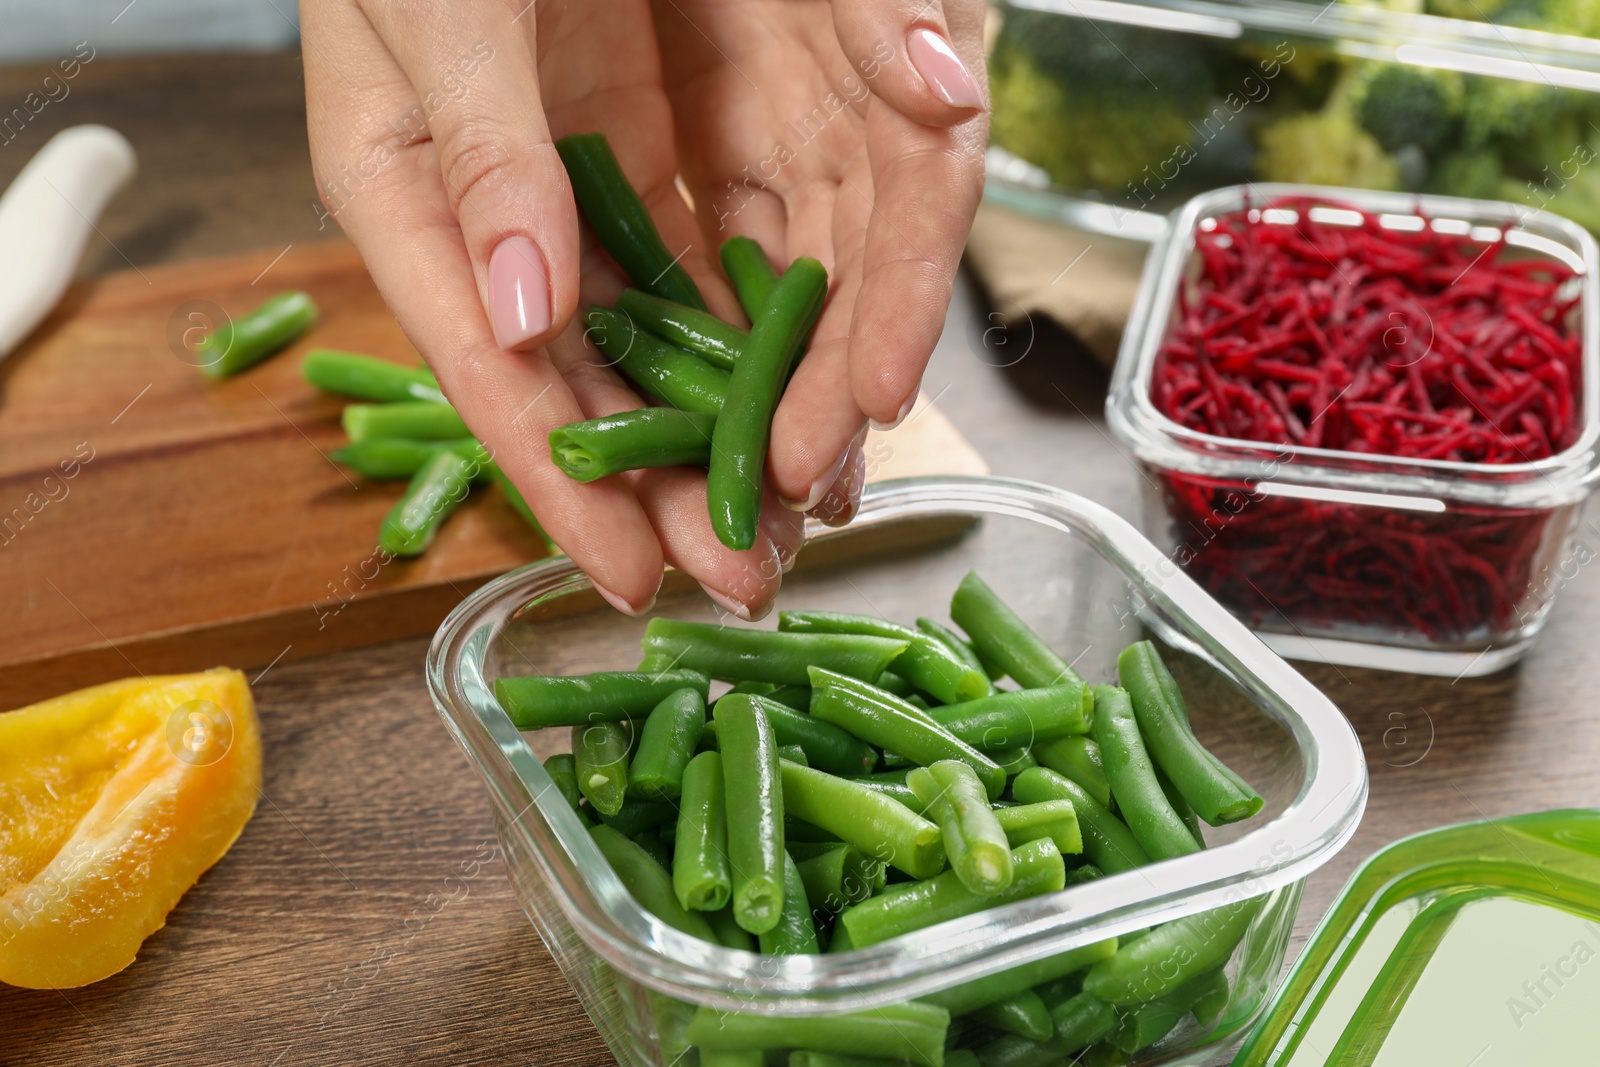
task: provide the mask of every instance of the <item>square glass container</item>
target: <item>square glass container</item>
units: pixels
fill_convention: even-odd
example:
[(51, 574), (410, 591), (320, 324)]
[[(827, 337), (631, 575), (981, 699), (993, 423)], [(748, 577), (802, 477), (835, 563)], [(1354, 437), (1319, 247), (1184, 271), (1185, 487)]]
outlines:
[[(1263, 184), (1223, 188), (1196, 197), (1170, 217), (1164, 238), (1152, 249), (1114, 373), (1106, 414), (1112, 431), (1134, 454), (1140, 469), (1144, 530), (1196, 580), (1283, 656), (1455, 677), (1488, 673), (1511, 664), (1529, 647), (1548, 616), (1553, 599), (1583, 561), (1571, 555), (1574, 524), (1600, 470), (1600, 304), (1595, 241), (1582, 227), (1548, 213), (1529, 213), (1507, 203), (1305, 186)], [(1387, 228), (1416, 230), (1426, 217), (1437, 230), (1491, 241), (1503, 235), (1512, 255), (1555, 258), (1578, 272), (1581, 343), (1581, 432), (1568, 449), (1535, 463), (1493, 464), (1411, 459), (1225, 438), (1188, 429), (1160, 413), (1151, 398), (1152, 374), (1184, 287), (1197, 275), (1196, 233), (1219, 215), (1267, 205), (1286, 196), (1324, 202), (1318, 221), (1340, 225), (1342, 204), (1376, 214)], [(1403, 542), (1417, 557), (1391, 578), (1392, 604), (1384, 605), (1338, 584), (1350, 559), (1393, 547), (1381, 537)], [(1296, 213), (1284, 210), (1275, 220), (1291, 226)]]
[(1600, 15), (1581, 5), (1505, 3), (1500, 0), (1415, 0), (1382, 3), (1312, 0), (991, 0), (995, 13), (990, 56), (993, 116), (987, 197), (998, 203), (1109, 236), (1149, 240), (1159, 235), (1161, 216), (1206, 189), (1248, 181), (1310, 183), (1506, 200), (1569, 217), (1600, 234), (1600, 41)]
[[(473, 594), (441, 625), (428, 654), (427, 675), (436, 706), (490, 793), (513, 883), (533, 923), (621, 1064), (666, 1067), (684, 1054), (684, 1016), (698, 1007), (770, 1015), (820, 1016), (881, 1007), (1239, 899), (1268, 897), (1229, 968), (1231, 997), (1220, 1017), (1206, 1030), (1190, 1019), (1139, 1057), (1139, 1062), (1200, 1063), (1249, 1023), (1275, 986), (1304, 878), (1346, 842), (1364, 809), (1368, 778), (1359, 742), (1339, 709), (1178, 570), (1126, 520), (1082, 498), (1041, 485), (984, 478), (926, 478), (869, 486), (857, 519), (843, 531), (816, 528), (784, 585), (777, 606), (873, 612), (896, 618), (943, 617), (960, 576), (975, 568), (1088, 679), (1111, 680), (1119, 650), (1148, 633), (1157, 639), (1184, 690), (1198, 737), (1261, 792), (1266, 808), (1250, 821), (1208, 831), (1208, 850), (958, 919), (867, 948), (821, 956), (762, 957), (689, 938), (646, 912), (628, 895), (539, 761), (570, 746), (568, 729), (519, 733), (492, 696), (493, 679), (507, 674), (564, 674), (633, 667), (647, 619), (628, 619), (605, 607), (581, 572), (565, 557), (542, 561), (509, 573)], [(655, 611), (672, 617), (729, 622), (696, 587), (671, 574)]]

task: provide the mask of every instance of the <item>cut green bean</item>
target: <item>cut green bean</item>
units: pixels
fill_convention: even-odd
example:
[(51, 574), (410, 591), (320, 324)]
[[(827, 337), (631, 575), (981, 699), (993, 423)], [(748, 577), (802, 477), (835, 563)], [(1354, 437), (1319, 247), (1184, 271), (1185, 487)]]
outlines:
[(571, 745), (575, 761), (578, 784), (583, 795), (601, 816), (619, 814), (626, 798), (629, 756), (634, 732), (630, 723), (606, 721), (573, 727)]
[(916, 694), (916, 689), (907, 678), (892, 670), (884, 670), (873, 682), (877, 687), (907, 700)]
[(1193, 1002), (1192, 1011), (1196, 1021), (1204, 1031), (1214, 1029), (1227, 1008), (1231, 995), (1230, 985), (1225, 970), (1219, 969), (1195, 981), (1202, 981), (1203, 985), (1198, 995)]
[(737, 1050), (796, 1049), (843, 1053), (909, 1062), (924, 1067), (942, 1067), (950, 1015), (942, 1009), (914, 1001), (849, 1014), (811, 1017), (786, 1017), (722, 1011), (701, 1006), (687, 1030), (690, 1042), (704, 1049)]
[(912, 627), (867, 615), (819, 611), (782, 611), (779, 615), (779, 630), (793, 632), (837, 633), (869, 635), (905, 641), (909, 647), (894, 662), (894, 672), (944, 704), (955, 704), (985, 696), (991, 688), (986, 675), (973, 668), (940, 640)]
[(811, 765), (804, 749), (798, 745), (784, 745), (780, 744), (777, 749), (779, 758), (807, 767)]
[(962, 740), (980, 750), (1028, 747), (1041, 740), (1089, 732), (1093, 703), (1088, 685), (1063, 685), (1003, 692), (957, 704), (947, 704), (929, 709), (928, 716)]
[(1036, 1041), (1046, 1041), (1054, 1035), (1054, 1024), (1049, 1012), (1042, 1000), (1030, 990), (1025, 990), (1005, 999), (980, 1008), (973, 1015), (974, 1020), (989, 1027)]
[(1043, 838), (1011, 851), (1014, 878), (1004, 891), (981, 895), (966, 888), (953, 870), (895, 892), (882, 894), (846, 910), (838, 920), (849, 930), (853, 944), (861, 948), (935, 924), (1022, 899), (1061, 890), (1065, 872), (1061, 855), (1052, 841)]
[(736, 1050), (700, 1049), (698, 1059), (699, 1067), (765, 1067), (765, 1054), (759, 1050)]
[[(663, 869), (670, 870), (672, 862), (672, 851), (670, 843), (660, 835), (659, 830), (651, 829), (635, 834), (626, 835), (648, 853)], [(602, 820), (608, 827), (617, 828), (614, 820)], [(623, 811), (627, 810), (626, 803)]]
[(588, 823), (588, 817), (579, 805), (582, 796), (577, 784), (575, 761), (571, 753), (557, 753), (544, 760), (543, 766), (562, 796), (574, 811), (578, 813), (581, 821)]
[(876, 749), (836, 726), (762, 696), (753, 696), (755, 703), (769, 719), (779, 744), (799, 746), (805, 752), (807, 765), (844, 777), (868, 773), (878, 760)]
[(727, 851), (727, 820), (721, 756), (716, 752), (702, 752), (689, 762), (683, 777), (679, 819), (677, 824), (672, 877), (677, 899), (685, 909), (696, 911), (718, 911), (727, 905), (731, 895), (732, 880)]
[(723, 947), (755, 953), (759, 950), (756, 938), (738, 926), (730, 905), (715, 911), (704, 913), (704, 917)]
[(924, 806), (924, 813), (940, 827), (949, 865), (964, 887), (976, 894), (995, 894), (1009, 887), (1013, 877), (1011, 849), (1004, 830), (989, 806), (985, 787), (971, 767), (959, 761), (942, 760), (911, 770), (906, 783)]
[(436, 453), (415, 474), (401, 497), (383, 519), (379, 534), (379, 547), (394, 556), (409, 557), (421, 554), (432, 542), (442, 524), (467, 495), (474, 479), (482, 469), (481, 464), (447, 450)]
[(1033, 746), (1033, 754), (1040, 764), (1075, 782), (1088, 792), (1102, 807), (1110, 809), (1112, 804), (1110, 784), (1105, 776), (1100, 749), (1090, 736), (1073, 736), (1048, 740)]
[(1042, 767), (1026, 770), (1012, 781), (1012, 794), (1020, 803), (1029, 804), (1068, 799), (1075, 807), (1084, 844), (1084, 853), (1090, 861), (1108, 874), (1115, 874), (1148, 864), (1151, 859), (1128, 828), (1076, 783)]
[(720, 249), (720, 258), (725, 272), (728, 276), (741, 306), (752, 323), (778, 280), (778, 273), (760, 245), (750, 238), (737, 235), (725, 242)]
[(423, 368), (402, 366), (393, 362), (361, 354), (316, 347), (307, 353), (302, 363), (302, 376), (306, 382), (322, 390), (367, 401), (388, 402), (412, 400), (445, 403), (446, 399), (433, 375)]
[(616, 368), (648, 395), (681, 410), (717, 416), (727, 397), (729, 374), (693, 354), (668, 343), (637, 327), (624, 315), (612, 309), (592, 307), (585, 313), (586, 335)]
[(1100, 685), (1095, 688), (1094, 734), (1101, 751), (1106, 775), (1124, 821), (1147, 854), (1154, 860), (1169, 859), (1199, 851), (1199, 847), (1189, 830), (1168, 803), (1155, 776), (1155, 769), (1144, 746), (1128, 693), (1119, 687)]
[(926, 717), (903, 700), (858, 679), (847, 677), (819, 665), (808, 668), (813, 690), (811, 713), (814, 717), (830, 722), (863, 740), (899, 754), (925, 766), (942, 759), (954, 759), (966, 764), (976, 772), (991, 800), (998, 797), (1005, 787), (1006, 775), (997, 764)]
[(748, 332), (722, 320), (707, 312), (637, 289), (628, 289), (621, 294), (616, 305), (617, 310), (627, 315), (638, 325), (666, 341), (695, 354), (723, 370), (732, 370), (748, 337)]
[(1265, 803), (1258, 793), (1206, 749), (1194, 736), (1177, 690), (1175, 683), (1151, 641), (1143, 641), (1127, 647), (1118, 658), (1119, 679), (1131, 697), (1139, 728), (1149, 747), (1150, 754), (1197, 813), (1206, 823), (1215, 826), (1245, 819), (1259, 812)]
[(1085, 977), (1085, 990), (1105, 1000), (1118, 1005), (1138, 1004), (1160, 997), (1189, 981), (1226, 964), (1266, 900), (1264, 896), (1237, 902), (1165, 923), (1130, 944), (1122, 945), (1113, 957), (1095, 965)]
[(1022, 991), (1080, 971), (1114, 955), (1118, 945), (1117, 938), (1110, 938), (927, 995), (921, 999), (945, 1007), (955, 1016), (965, 1015), (979, 1007)]
[(348, 404), (341, 413), (341, 424), (351, 441), (358, 443), (376, 439), (392, 438), (448, 441), (472, 436), (458, 412), (451, 405), (424, 401), (402, 401), (382, 404)]
[(947, 647), (971, 669), (983, 675), (989, 683), (988, 692), (992, 694), (995, 690), (988, 669), (980, 659), (970, 643), (949, 628), (930, 618), (920, 617), (915, 621), (918, 629), (940, 641)]
[(1202, 998), (1215, 990), (1218, 971), (1213, 971), (1190, 980), (1162, 996), (1140, 1004), (1121, 1013), (1117, 1028), (1107, 1037), (1110, 1043), (1131, 1054), (1141, 1051), (1169, 1034)]
[[(732, 877), (732, 898), (735, 917), (743, 928), (756, 935), (768, 932), (779, 923), (783, 910), (784, 882), (784, 793), (780, 781), (776, 739), (769, 720), (748, 695), (733, 695), (717, 700), (714, 712), (723, 771), (728, 827), (728, 854)], [(781, 764), (784, 774), (798, 766), (787, 762)]]
[(1069, 800), (1057, 800), (1040, 803), (1025, 804), (995, 809), (993, 814), (1012, 849), (1032, 840), (1049, 837), (1064, 855), (1077, 855), (1083, 852), (1083, 840), (1075, 808)]
[(925, 814), (925, 806), (908, 785), (903, 782), (883, 781), (872, 778), (852, 778), (850, 780), (864, 787), (900, 802), (911, 810), (920, 814)]
[(243, 371), (286, 347), (317, 320), (318, 308), (308, 293), (290, 290), (272, 296), (248, 314), (236, 320), (230, 319), (209, 332), (195, 349), (201, 371), (210, 379), (222, 379)]
[(644, 798), (676, 798), (680, 795), (683, 776), (706, 722), (705, 697), (697, 688), (686, 687), (669, 694), (649, 713), (641, 730), (638, 749), (631, 762), (629, 772), (629, 790)]
[(1026, 770), (1039, 765), (1033, 756), (1031, 746), (1019, 746), (1021, 747), (989, 750), (984, 750), (984, 754), (996, 763), (1009, 778), (1021, 773)]
[(568, 135), (556, 141), (556, 149), (567, 171), (576, 202), (606, 252), (618, 264), (637, 288), (701, 310), (707, 306), (693, 280), (679, 262), (684, 251), (672, 252), (665, 245), (646, 206), (626, 178), (604, 134), (597, 133)]
[(826, 952), (834, 954), (852, 951), (855, 946), (851, 943), (848, 932), (842, 925), (835, 923), (830, 933)]
[(648, 623), (643, 641), (643, 654), (660, 656), (682, 668), (698, 670), (712, 677), (729, 681), (761, 681), (784, 685), (810, 686), (809, 666), (816, 665), (855, 678), (877, 678), (887, 664), (907, 648), (904, 642), (880, 638), (851, 635), (783, 633), (655, 617)]
[(1201, 850), (1206, 847), (1199, 817), (1170, 779), (1157, 765), (1154, 769), (1156, 779), (1168, 803), (1189, 832)]
[(945, 868), (945, 857), (939, 827), (900, 803), (856, 783), (813, 769), (785, 763), (780, 769), (783, 781), (784, 810), (876, 859), (893, 866), (915, 878), (932, 878)]
[(759, 935), (760, 952), (767, 955), (791, 955), (816, 954), (820, 951), (813, 917), (804, 881), (793, 858), (785, 854), (782, 859), (783, 879), (783, 896), (780, 918), (773, 928)]
[(1073, 1067), (1128, 1067), (1131, 1063), (1131, 1055), (1108, 1041), (1104, 1041), (1091, 1046), (1083, 1052), (1075, 1062)]
[(598, 721), (644, 718), (664, 700), (680, 689), (693, 689), (703, 702), (709, 691), (709, 681), (704, 674), (684, 667), (660, 672), (624, 671), (565, 676), (535, 675), (499, 678), (495, 684), (495, 697), (519, 730), (532, 730), (553, 726), (576, 726)]
[(995, 664), (1025, 689), (1072, 683), (1083, 685), (1083, 679), (1020, 618), (1015, 614), (975, 572), (968, 572), (952, 597), (950, 616), (969, 636), (978, 655), (984, 662)]
[(1105, 877), (1105, 872), (1098, 867), (1091, 863), (1085, 863), (1071, 869), (1067, 873), (1066, 882), (1068, 886), (1081, 885)]
[(706, 488), (708, 509), (713, 530), (724, 545), (735, 550), (747, 550), (755, 543), (771, 422), (794, 359), (821, 309), (828, 287), (827, 273), (819, 261), (803, 256), (796, 259), (775, 284), (752, 323), (752, 329), (730, 377), (724, 407), (715, 427)]
[(716, 416), (670, 408), (643, 408), (567, 425), (551, 431), (548, 438), (552, 461), (569, 477), (580, 482), (591, 482), (623, 471), (684, 465), (703, 467), (708, 463)]
[(471, 438), (460, 438), (453, 440), (417, 440), (394, 438), (374, 438), (342, 447), (329, 454), (330, 458), (368, 478), (376, 480), (396, 480), (411, 478), (439, 451), (451, 451), (478, 464), (479, 472), (475, 480), (480, 484), (492, 477), (492, 466), (487, 452), (479, 442)]
[(885, 864), (864, 854), (854, 847), (843, 843), (823, 846), (796, 842), (789, 845), (790, 854), (795, 857), (812, 908), (837, 914), (848, 906), (866, 899), (884, 886)]
[(1075, 1051), (1106, 1038), (1116, 1027), (1115, 1010), (1107, 1003), (1089, 994), (1080, 992), (1054, 1008), (1051, 1013), (1057, 1036), (1065, 1050)]
[(644, 909), (675, 929), (714, 944), (719, 943), (711, 928), (700, 915), (687, 911), (680, 906), (674, 895), (670, 876), (643, 847), (609, 826), (600, 825), (590, 828), (591, 837), (626, 889)]
[(773, 686), (769, 692), (762, 694), (766, 699), (782, 704), (790, 709), (804, 713), (808, 712), (810, 700), (810, 686), (794, 685)]

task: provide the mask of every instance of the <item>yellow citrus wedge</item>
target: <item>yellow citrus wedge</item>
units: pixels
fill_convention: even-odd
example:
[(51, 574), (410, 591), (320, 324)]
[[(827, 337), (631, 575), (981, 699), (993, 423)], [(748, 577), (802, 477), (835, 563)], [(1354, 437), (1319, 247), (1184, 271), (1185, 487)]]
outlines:
[(85, 689), (0, 715), (0, 982), (31, 988), (68, 988), (96, 982), (125, 968), (190, 886), (225, 854), (253, 813), (261, 781), (261, 746), (252, 697), (241, 672), (221, 668), (197, 674), (130, 679)]

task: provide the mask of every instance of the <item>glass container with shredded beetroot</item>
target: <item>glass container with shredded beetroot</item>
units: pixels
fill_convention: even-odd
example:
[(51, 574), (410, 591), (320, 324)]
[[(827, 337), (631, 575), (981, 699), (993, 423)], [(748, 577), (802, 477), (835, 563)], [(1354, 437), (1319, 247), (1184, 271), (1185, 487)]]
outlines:
[(1574, 523), (1599, 469), (1596, 243), (1567, 220), (1510, 205), (1439, 197), (1258, 185), (1205, 193), (1173, 215), (1166, 238), (1152, 251), (1108, 402), (1109, 421), (1142, 468), (1146, 528), (1183, 568), (1283, 654), (1435, 674), (1485, 673), (1511, 663), (1531, 644), (1557, 591), (1593, 553), (1571, 552)]

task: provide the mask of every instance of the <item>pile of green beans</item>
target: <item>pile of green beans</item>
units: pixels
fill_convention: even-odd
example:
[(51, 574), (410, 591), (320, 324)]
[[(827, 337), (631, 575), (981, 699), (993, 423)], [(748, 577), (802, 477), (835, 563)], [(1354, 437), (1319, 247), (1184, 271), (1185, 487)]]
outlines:
[[(562, 805), (591, 829), (601, 853), (639, 904), (671, 927), (726, 948), (772, 956), (847, 952), (1205, 848), (1201, 819), (1213, 826), (1256, 813), (1262, 798), (1195, 739), (1181, 692), (1153, 644), (1139, 641), (1118, 659), (1122, 686), (1088, 686), (976, 573), (966, 576), (951, 606), (966, 635), (925, 617), (912, 626), (869, 616), (820, 611), (782, 611), (776, 631), (653, 618), (644, 631), (639, 668), (582, 675), (500, 677), (495, 696), (519, 730), (571, 729), (571, 750), (544, 763)], [(785, 1052), (791, 1067), (885, 1067), (889, 1062), (962, 1067), (1052, 1067), (1068, 1061), (1125, 1063), (1194, 1018), (1189, 1033), (1213, 1029), (1232, 994), (1226, 969), (1266, 899), (1253, 898), (1039, 960), (877, 1011), (808, 1019), (714, 1012), (649, 993), (657, 1030), (709, 1063), (763, 1067)], [(996, 686), (1002, 668), (1019, 687)], [(713, 682), (732, 685), (712, 700)]]
[(638, 193), (630, 185), (602, 133), (570, 135), (556, 142), (578, 205), (604, 249), (632, 282), (613, 307), (590, 307), (584, 315), (587, 339), (642, 393), (665, 407), (645, 407), (558, 428), (548, 436), (553, 462), (571, 478), (588, 482), (630, 470), (689, 465), (707, 469), (707, 508), (718, 539), (733, 549), (749, 549), (756, 538), (771, 421), (794, 365), (801, 357), (828, 290), (827, 273), (817, 260), (800, 256), (780, 275), (754, 240), (736, 236), (723, 246), (720, 259), (751, 326), (748, 331), (711, 315), (699, 290), (680, 262), (686, 250), (668, 249)]
[(508, 506), (535, 531), (550, 552), (557, 552), (523, 498), (446, 399), (432, 373), (420, 366), (410, 367), (358, 353), (316, 347), (307, 353), (302, 363), (302, 377), (315, 388), (359, 401), (343, 408), (341, 422), (351, 443), (333, 452), (329, 458), (373, 481), (407, 480), (407, 488), (380, 524), (378, 546), (391, 557), (413, 557), (424, 552), (473, 487), (491, 482), (499, 486)]

